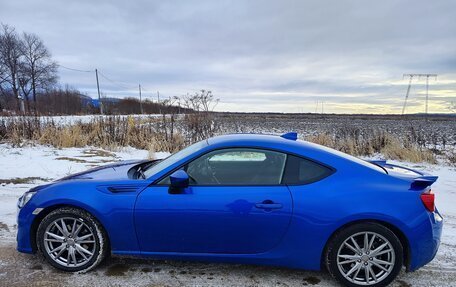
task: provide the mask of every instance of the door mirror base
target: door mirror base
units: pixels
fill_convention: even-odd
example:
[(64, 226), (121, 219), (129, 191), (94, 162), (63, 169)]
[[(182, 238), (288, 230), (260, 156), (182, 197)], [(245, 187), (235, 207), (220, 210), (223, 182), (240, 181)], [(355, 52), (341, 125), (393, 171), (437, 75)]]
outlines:
[(176, 171), (170, 175), (170, 186), (168, 192), (170, 194), (184, 194), (189, 185), (189, 177), (187, 173), (183, 170), (178, 170)]
[(178, 188), (170, 186), (168, 190), (168, 193), (171, 194), (185, 194), (187, 193), (185, 188)]

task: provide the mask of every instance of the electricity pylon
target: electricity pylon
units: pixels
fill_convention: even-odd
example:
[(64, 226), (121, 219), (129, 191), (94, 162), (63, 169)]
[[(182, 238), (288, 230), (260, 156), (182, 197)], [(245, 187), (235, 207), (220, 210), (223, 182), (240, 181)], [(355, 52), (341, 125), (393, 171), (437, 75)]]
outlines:
[(402, 78), (409, 77), (409, 83), (407, 89), (404, 103), (402, 111), (402, 115), (404, 115), (405, 110), (410, 91), (412, 83), (413, 78), (416, 77), (419, 79), (422, 77), (426, 77), (426, 95), (425, 110), (426, 116), (428, 113), (428, 103), (429, 93), (428, 95), (429, 89), (429, 77), (433, 77), (433, 78), (437, 79), (437, 74), (404, 74)]

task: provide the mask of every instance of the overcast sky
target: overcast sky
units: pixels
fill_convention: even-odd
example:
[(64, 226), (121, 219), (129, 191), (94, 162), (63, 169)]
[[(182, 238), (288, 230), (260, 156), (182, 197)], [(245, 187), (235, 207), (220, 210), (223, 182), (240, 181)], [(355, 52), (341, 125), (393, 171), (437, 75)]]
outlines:
[[(437, 81), (430, 79), (430, 112), (449, 112), (447, 107), (451, 101), (456, 102), (456, 1), (363, 1), (283, 1), (246, 0), (230, 1), (96, 1), (26, 0), (16, 1), (0, 0), (0, 22), (14, 26), (20, 32), (24, 31), (39, 34), (60, 65), (76, 69), (101, 71), (100, 83), (103, 93), (109, 96), (137, 96), (138, 82), (144, 87), (144, 97), (156, 99), (156, 90), (164, 97), (193, 93), (201, 89), (211, 90), (220, 100), (217, 110), (242, 111), (315, 112), (318, 102), (324, 102), (324, 112), (347, 113), (401, 113), (408, 80), (403, 78), (403, 73), (438, 73)], [(96, 98), (95, 73), (76, 72), (60, 68), (60, 80)], [(414, 80), (407, 112), (424, 112), (425, 80)]]

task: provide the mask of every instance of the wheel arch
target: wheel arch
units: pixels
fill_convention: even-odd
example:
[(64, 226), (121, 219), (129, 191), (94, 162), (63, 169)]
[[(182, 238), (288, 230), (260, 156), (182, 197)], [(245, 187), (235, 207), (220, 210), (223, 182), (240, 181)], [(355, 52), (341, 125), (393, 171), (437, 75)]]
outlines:
[(411, 270), (410, 269), (411, 256), (410, 249), (410, 244), (407, 238), (402, 230), (393, 224), (389, 222), (377, 219), (358, 219), (360, 220), (355, 220), (344, 224), (335, 230), (329, 237), (323, 249), (321, 256), (321, 266), (322, 270), (326, 269), (325, 258), (327, 251), (328, 246), (330, 242), (338, 232), (350, 226), (356, 225), (362, 223), (376, 223), (385, 227), (391, 230), (398, 238), (404, 250), (403, 254), (404, 256), (403, 261), (407, 271)]
[(40, 224), (43, 219), (50, 213), (55, 210), (66, 207), (78, 209), (83, 211), (91, 215), (99, 224), (103, 229), (104, 233), (107, 237), (106, 240), (109, 251), (111, 246), (109, 234), (107, 230), (100, 219), (87, 209), (80, 206), (69, 204), (56, 204), (54, 205), (48, 206), (41, 211), (34, 219), (31, 226), (30, 233), (30, 240), (33, 253), (37, 252), (38, 246), (36, 240), (36, 235)]

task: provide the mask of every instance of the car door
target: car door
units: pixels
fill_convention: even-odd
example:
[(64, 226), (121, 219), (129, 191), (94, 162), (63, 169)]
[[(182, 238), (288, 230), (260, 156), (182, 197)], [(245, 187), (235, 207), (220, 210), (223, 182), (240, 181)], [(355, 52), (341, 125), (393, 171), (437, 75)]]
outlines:
[(147, 188), (138, 197), (135, 209), (135, 222), (141, 252), (217, 253), (230, 254), (252, 254), (265, 252), (277, 246), (286, 232), (291, 219), (292, 209), (292, 199), (288, 188), (281, 184), (286, 158), (285, 154), (274, 151), (244, 148), (232, 148), (209, 152), (181, 167), (187, 172), (190, 178), (190, 185), (183, 194), (169, 194), (169, 177), (165, 177), (158, 183)]

